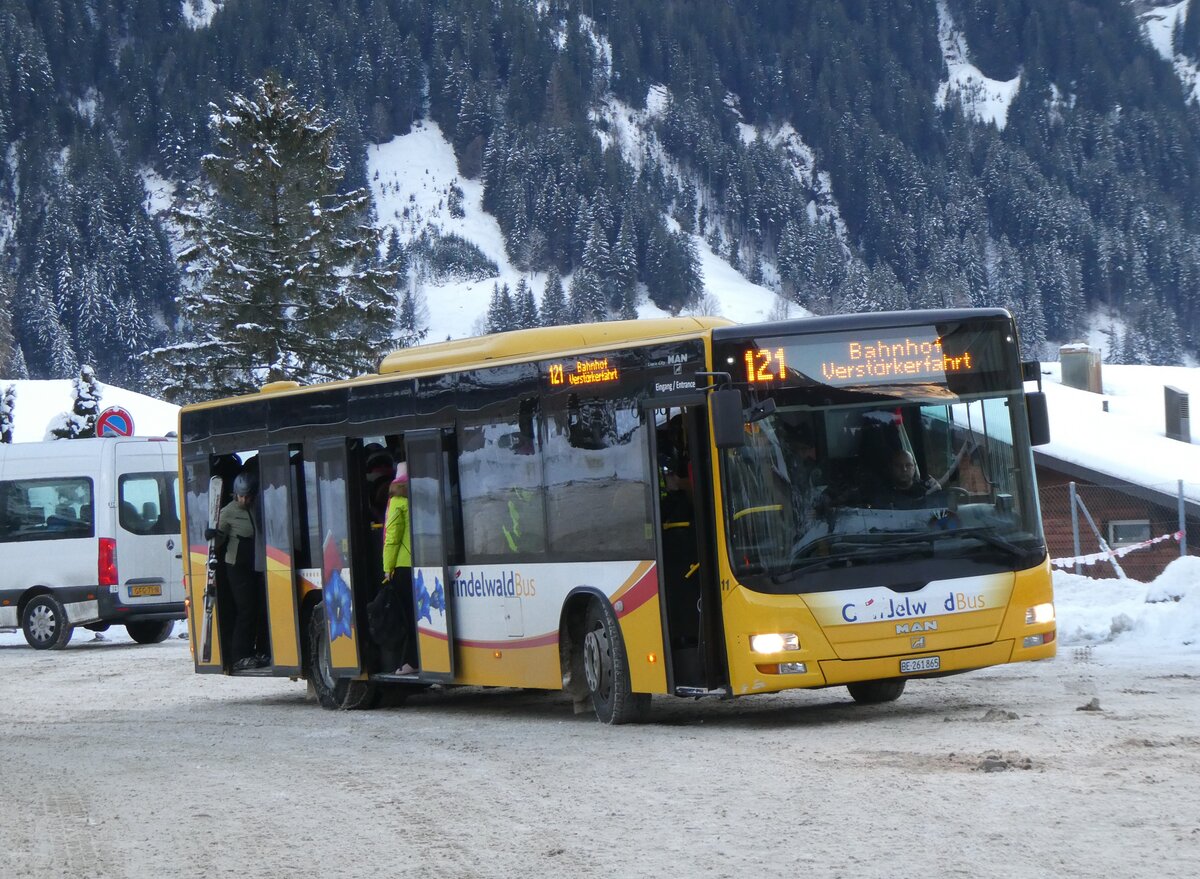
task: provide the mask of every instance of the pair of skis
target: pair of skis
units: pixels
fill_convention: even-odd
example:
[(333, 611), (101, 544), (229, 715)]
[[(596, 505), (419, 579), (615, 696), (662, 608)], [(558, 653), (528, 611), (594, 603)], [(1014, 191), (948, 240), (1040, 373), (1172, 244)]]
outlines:
[[(212, 645), (214, 606), (216, 597), (216, 575), (218, 562), (217, 551), (217, 537), (208, 540), (208, 550), (206, 580), (200, 645), (201, 663), (210, 663), (212, 656)], [(208, 527), (211, 534), (218, 526), (223, 486), (223, 479), (217, 475), (210, 479), (208, 491)]]

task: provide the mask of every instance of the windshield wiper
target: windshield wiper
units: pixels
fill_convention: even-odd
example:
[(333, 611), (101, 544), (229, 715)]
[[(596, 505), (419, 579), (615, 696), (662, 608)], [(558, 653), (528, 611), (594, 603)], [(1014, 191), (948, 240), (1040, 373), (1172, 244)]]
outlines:
[(936, 533), (940, 536), (945, 537), (954, 536), (974, 538), (1003, 551), (1013, 557), (1021, 557), (1029, 554), (1029, 549), (1020, 546), (997, 534), (993, 528), (985, 527), (975, 527), (950, 530)]

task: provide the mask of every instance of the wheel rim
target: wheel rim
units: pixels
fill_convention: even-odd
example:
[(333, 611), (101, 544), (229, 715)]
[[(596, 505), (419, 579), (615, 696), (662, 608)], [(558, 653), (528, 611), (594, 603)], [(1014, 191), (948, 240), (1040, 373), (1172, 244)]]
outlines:
[(605, 628), (601, 627), (587, 633), (584, 640), (583, 656), (585, 677), (589, 690), (603, 698), (607, 698), (611, 676), (610, 665), (609, 640)]
[(36, 605), (29, 615), (29, 631), (33, 638), (40, 643), (52, 640), (57, 630), (58, 622), (55, 614), (52, 609), (43, 604)]

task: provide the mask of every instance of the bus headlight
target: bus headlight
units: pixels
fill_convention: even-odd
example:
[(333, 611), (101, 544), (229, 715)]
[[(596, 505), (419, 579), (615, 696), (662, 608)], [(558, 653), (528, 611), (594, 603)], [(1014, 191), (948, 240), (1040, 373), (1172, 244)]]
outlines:
[(1039, 624), (1053, 622), (1055, 621), (1055, 616), (1054, 605), (1051, 603), (1044, 603), (1026, 609), (1025, 620), (1026, 624)]
[(750, 636), (750, 647), (753, 652), (763, 654), (772, 654), (787, 651), (800, 650), (798, 636), (794, 633), (768, 633)]

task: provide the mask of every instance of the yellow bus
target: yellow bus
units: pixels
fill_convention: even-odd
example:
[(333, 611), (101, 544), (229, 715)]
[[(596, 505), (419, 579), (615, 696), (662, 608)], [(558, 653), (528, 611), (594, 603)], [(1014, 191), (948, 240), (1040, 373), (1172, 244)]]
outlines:
[[(371, 708), (385, 687), (400, 697), (435, 684), (565, 690), (575, 707), (611, 724), (645, 720), (654, 694), (719, 698), (840, 685), (859, 703), (893, 701), (909, 681), (1055, 655), (1051, 576), (1041, 528), (1031, 447), (1049, 437), (1037, 362), (1023, 362), (1013, 319), (1001, 308), (821, 316), (753, 326), (700, 316), (533, 329), (399, 350), (383, 358), (377, 374), (315, 386), (275, 383), (252, 395), (184, 407), (179, 427), (192, 648), (197, 672), (305, 678), (325, 708)], [(213, 625), (204, 626), (209, 478), (254, 468), (260, 489), (254, 509), (265, 605), (260, 667), (234, 671), (230, 648), (236, 607), (219, 564), (210, 589)], [(397, 675), (369, 609), (382, 583), (376, 485), (402, 463), (409, 477), (416, 673)]]

